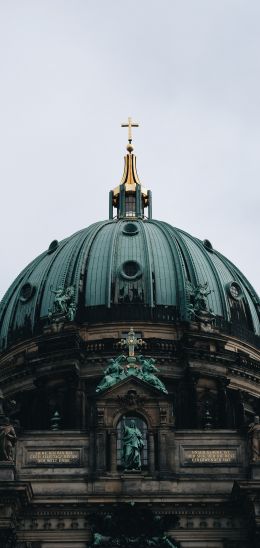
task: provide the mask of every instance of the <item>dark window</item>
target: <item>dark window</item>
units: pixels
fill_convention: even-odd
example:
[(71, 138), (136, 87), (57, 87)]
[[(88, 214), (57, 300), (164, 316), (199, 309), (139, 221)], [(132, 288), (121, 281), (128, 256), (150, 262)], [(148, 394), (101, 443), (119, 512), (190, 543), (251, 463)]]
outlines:
[(241, 287), (235, 280), (234, 282), (228, 283), (226, 287), (227, 290), (229, 294), (233, 299), (238, 300), (242, 299), (243, 295), (243, 292)]
[(139, 231), (139, 229), (137, 225), (131, 222), (129, 222), (124, 225), (123, 232), (128, 235), (134, 235), (138, 233)]
[(20, 301), (23, 302), (27, 302), (34, 294), (35, 290), (35, 286), (34, 286), (29, 282), (27, 282), (21, 287), (20, 292)]
[(126, 217), (132, 217), (136, 216), (136, 202), (135, 195), (127, 195), (125, 201), (126, 213)]
[(139, 267), (137, 263), (133, 261), (127, 261), (124, 265), (124, 271), (127, 276), (132, 277), (136, 275), (139, 269)]
[(204, 247), (208, 250), (207, 251), (213, 252), (213, 247), (211, 242), (207, 239), (206, 238), (203, 242)]
[(122, 264), (121, 269), (121, 276), (125, 279), (132, 280), (140, 278), (142, 274), (142, 269), (140, 264), (136, 261), (127, 261)]
[(138, 282), (130, 283), (128, 280), (128, 283), (122, 282), (120, 283), (118, 301), (120, 303), (132, 304), (136, 303), (140, 303), (144, 302), (144, 294), (143, 289)]
[(58, 240), (53, 240), (50, 244), (48, 250), (48, 254), (50, 254), (56, 250), (58, 248), (59, 244)]

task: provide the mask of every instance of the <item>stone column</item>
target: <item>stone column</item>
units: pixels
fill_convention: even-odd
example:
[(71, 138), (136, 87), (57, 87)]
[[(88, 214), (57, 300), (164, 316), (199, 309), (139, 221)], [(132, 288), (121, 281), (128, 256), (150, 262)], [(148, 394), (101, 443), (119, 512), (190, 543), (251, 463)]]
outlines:
[(236, 398), (235, 403), (235, 428), (239, 427), (244, 426), (246, 421), (245, 408), (244, 394), (243, 394), (242, 390), (238, 390), (235, 394)]
[(94, 471), (95, 461), (94, 454), (95, 456), (95, 439), (94, 435), (93, 430), (91, 430), (89, 436), (89, 466), (90, 472), (92, 472)]
[(220, 428), (228, 428), (233, 426), (231, 424), (230, 426), (229, 417), (228, 401), (227, 392), (227, 387), (230, 382), (230, 380), (222, 378), (223, 379), (218, 379), (217, 383), (218, 385), (218, 391), (219, 417), (219, 421), (216, 423), (218, 424)]
[(102, 430), (98, 430), (96, 433), (96, 445), (95, 449), (96, 453), (95, 455), (96, 459), (96, 471), (99, 473), (105, 472), (107, 467), (106, 464), (106, 431)]
[[(185, 427), (192, 428), (198, 428), (199, 424), (198, 400), (197, 386), (200, 376), (200, 374), (196, 372), (192, 372), (188, 370), (187, 382), (188, 388), (188, 400), (186, 400), (186, 404), (188, 412), (188, 414), (186, 417), (186, 422)], [(187, 413), (187, 411), (184, 412)]]
[(149, 432), (148, 435), (148, 458), (149, 470), (151, 474), (153, 474), (155, 470), (155, 447), (154, 434), (153, 432)]
[(168, 451), (167, 444), (167, 432), (165, 429), (161, 429), (159, 433), (158, 441), (159, 443), (159, 467), (160, 471), (166, 471), (167, 469), (167, 449)]
[(79, 384), (75, 389), (75, 412), (76, 422), (75, 427), (79, 429), (82, 428), (84, 429), (86, 427), (85, 418), (85, 394), (83, 389), (81, 385), (81, 383), (79, 383)]
[(116, 431), (111, 431), (110, 438), (110, 459), (111, 471), (112, 473), (116, 473), (117, 471), (117, 435)]

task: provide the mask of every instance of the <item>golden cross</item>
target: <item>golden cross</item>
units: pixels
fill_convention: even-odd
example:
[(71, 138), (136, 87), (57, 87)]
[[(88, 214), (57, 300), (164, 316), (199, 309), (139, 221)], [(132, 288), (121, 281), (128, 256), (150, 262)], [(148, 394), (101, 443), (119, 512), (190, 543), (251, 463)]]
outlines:
[(128, 334), (126, 339), (121, 339), (120, 343), (119, 343), (122, 348), (128, 348), (129, 353), (129, 357), (134, 357), (135, 353), (135, 348), (145, 345), (144, 341), (140, 338), (138, 339), (135, 334), (133, 328), (131, 328)]
[(139, 124), (134, 122), (133, 122), (131, 117), (128, 117), (128, 121), (127, 123), (123, 123), (122, 122), (121, 127), (128, 127), (128, 139), (131, 144), (132, 138), (132, 127), (139, 127)]

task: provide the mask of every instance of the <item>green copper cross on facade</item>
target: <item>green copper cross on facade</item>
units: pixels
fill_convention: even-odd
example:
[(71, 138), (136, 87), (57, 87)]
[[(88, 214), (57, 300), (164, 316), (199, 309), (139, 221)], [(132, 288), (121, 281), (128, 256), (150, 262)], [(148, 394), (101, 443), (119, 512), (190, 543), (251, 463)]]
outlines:
[(135, 348), (145, 345), (144, 341), (140, 338), (140, 339), (137, 338), (133, 329), (134, 328), (131, 328), (128, 334), (126, 339), (121, 339), (120, 344), (122, 348), (128, 348), (129, 353), (129, 357), (134, 357), (135, 353)]
[(131, 144), (132, 138), (132, 127), (139, 127), (139, 124), (135, 122), (133, 122), (131, 117), (129, 117), (127, 123), (123, 123), (122, 122), (121, 127), (128, 127), (128, 140)]

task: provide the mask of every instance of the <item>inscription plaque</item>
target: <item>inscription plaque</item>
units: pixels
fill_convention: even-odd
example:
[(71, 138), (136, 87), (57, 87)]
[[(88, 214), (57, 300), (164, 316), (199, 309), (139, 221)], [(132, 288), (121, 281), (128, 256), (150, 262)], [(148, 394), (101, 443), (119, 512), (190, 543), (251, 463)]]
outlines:
[(218, 464), (222, 465), (229, 464), (237, 464), (237, 450), (235, 449), (189, 449), (191, 450), (184, 449), (184, 464)]
[(211, 463), (228, 463), (236, 461), (236, 451), (232, 450), (190, 450), (191, 456), (191, 462), (196, 463), (196, 462)]
[(61, 464), (70, 465), (75, 465), (80, 464), (80, 450), (32, 450), (28, 452), (27, 457), (27, 464), (36, 465), (63, 465)]

